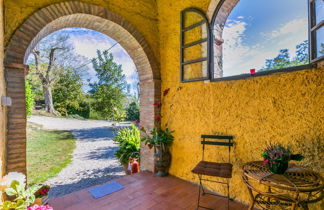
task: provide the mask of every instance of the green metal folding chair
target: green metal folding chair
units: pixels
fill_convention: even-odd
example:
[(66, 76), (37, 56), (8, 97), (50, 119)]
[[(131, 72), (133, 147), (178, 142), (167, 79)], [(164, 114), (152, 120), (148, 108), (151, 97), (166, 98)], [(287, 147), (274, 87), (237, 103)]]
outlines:
[[(229, 201), (233, 199), (231, 199), (229, 193), (229, 180), (232, 176), (232, 166), (233, 166), (230, 162), (230, 152), (233, 145), (233, 136), (208, 135), (201, 135), (202, 141), (201, 140), (202, 147), (202, 161), (199, 162), (192, 171), (194, 173), (198, 175), (199, 179), (199, 187), (198, 200), (197, 209), (201, 208), (212, 209), (201, 205), (200, 204), (201, 190), (203, 195), (207, 194), (221, 197), (227, 198), (227, 209), (229, 209)], [(228, 163), (222, 163), (205, 161), (204, 159), (205, 145), (222, 146), (228, 146)], [(213, 193), (207, 193), (203, 186), (202, 181), (206, 181), (224, 184), (227, 186), (227, 196), (218, 195)], [(214, 177), (221, 177), (227, 179), (224, 182), (220, 181), (212, 180), (205, 178), (205, 176)], [(210, 141), (206, 141), (206, 139), (214, 139)]]

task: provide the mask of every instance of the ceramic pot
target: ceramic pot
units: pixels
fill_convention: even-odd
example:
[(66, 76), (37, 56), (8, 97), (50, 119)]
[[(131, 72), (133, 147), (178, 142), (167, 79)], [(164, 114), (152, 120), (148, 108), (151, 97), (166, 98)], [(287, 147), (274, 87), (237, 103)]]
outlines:
[(161, 177), (166, 176), (168, 175), (168, 171), (170, 166), (171, 158), (171, 156), (168, 149), (162, 149), (162, 147), (160, 146), (155, 146), (154, 149), (154, 160), (155, 168), (157, 172), (156, 175)]
[(285, 172), (288, 168), (288, 161), (275, 161), (271, 160), (267, 163), (268, 165), (268, 167), (271, 172), (277, 174), (284, 174)]

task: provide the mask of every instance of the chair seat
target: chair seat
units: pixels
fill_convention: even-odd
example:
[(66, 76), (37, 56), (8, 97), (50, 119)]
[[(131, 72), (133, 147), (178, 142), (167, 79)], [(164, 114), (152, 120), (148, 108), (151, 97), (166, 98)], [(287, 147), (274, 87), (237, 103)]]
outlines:
[(220, 163), (204, 161), (200, 161), (191, 172), (201, 175), (216, 176), (216, 177), (231, 178), (232, 176), (232, 167), (233, 165), (229, 163)]

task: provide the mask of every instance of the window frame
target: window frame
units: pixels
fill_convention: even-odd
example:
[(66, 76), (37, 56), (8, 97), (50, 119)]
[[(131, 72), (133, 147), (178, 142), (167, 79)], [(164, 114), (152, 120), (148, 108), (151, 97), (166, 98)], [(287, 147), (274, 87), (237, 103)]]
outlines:
[(309, 43), (309, 59), (310, 63), (314, 63), (320, 61), (324, 59), (324, 55), (317, 57), (316, 56), (317, 51), (316, 42), (317, 41), (316, 36), (316, 31), (323, 27), (324, 27), (324, 20), (320, 20), (322, 21), (317, 24), (316, 23), (316, 15), (315, 4), (315, 0), (308, 0), (308, 11), (309, 19), (308, 23)]
[[(309, 54), (308, 59), (309, 63), (301, 65), (259, 72), (254, 73), (253, 75), (248, 73), (218, 78), (214, 77), (215, 64), (214, 61), (214, 45), (216, 40), (214, 40), (214, 25), (215, 25), (217, 16), (224, 4), (228, 0), (220, 0), (215, 9), (212, 16), (211, 21), (209, 21), (204, 12), (198, 9), (193, 7), (187, 8), (181, 11), (180, 20), (180, 79), (182, 83), (208, 80), (211, 82), (224, 81), (245, 79), (254, 77), (263, 76), (279, 73), (288, 72), (298, 71), (307, 69), (316, 68), (318, 62), (324, 60), (324, 55), (313, 59), (314, 54), (316, 54), (316, 36), (314, 35), (319, 28), (324, 27), (324, 19), (319, 23), (312, 26), (315, 22), (315, 0), (308, 0), (308, 45)], [(184, 39), (184, 30), (187, 28), (191, 27), (191, 26), (184, 28), (184, 15), (186, 11), (196, 12), (203, 17), (205, 21), (207, 30), (207, 72), (207, 76), (205, 77), (184, 80), (184, 64), (184, 55), (183, 41)]]
[[(180, 79), (182, 83), (200, 81), (209, 80), (210, 78), (210, 71), (211, 67), (210, 63), (211, 51), (210, 53), (211, 47), (211, 35), (210, 24), (205, 14), (205, 13), (198, 9), (193, 7), (190, 7), (185, 9), (181, 11), (180, 16)], [(206, 75), (207, 76), (203, 77), (188, 79), (184, 79), (184, 66), (196, 63), (202, 62), (204, 61), (208, 62), (207, 63)], [(189, 47), (195, 46), (195, 45), (204, 43), (205, 42), (207, 43), (207, 55), (208, 56), (197, 59), (184, 62), (184, 50)], [(184, 44), (184, 33), (195, 28), (204, 25), (202, 24), (206, 24), (206, 30), (207, 36), (206, 41), (201, 41), (205, 39), (198, 40), (194, 42), (186, 44)], [(188, 12), (193, 12), (199, 14), (203, 19), (203, 21), (194, 24), (187, 27), (184, 26), (184, 20), (185, 14)]]

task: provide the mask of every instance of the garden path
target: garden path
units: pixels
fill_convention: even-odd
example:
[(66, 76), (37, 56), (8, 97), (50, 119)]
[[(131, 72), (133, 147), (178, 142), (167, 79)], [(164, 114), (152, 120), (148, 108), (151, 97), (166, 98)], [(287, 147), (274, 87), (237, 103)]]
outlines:
[[(96, 120), (84, 120), (38, 116), (31, 116), (27, 121), (43, 125), (44, 129), (65, 130), (69, 130), (76, 138), (76, 147), (73, 153), (72, 163), (62, 170), (57, 176), (46, 181), (51, 187), (49, 198), (57, 197), (86, 188), (103, 183), (115, 178), (125, 175), (125, 174), (117, 159), (114, 157), (114, 153), (118, 147), (113, 143), (112, 139), (114, 135), (116, 127), (113, 126), (113, 122)], [(120, 123), (120, 126), (129, 126), (129, 123)]]

